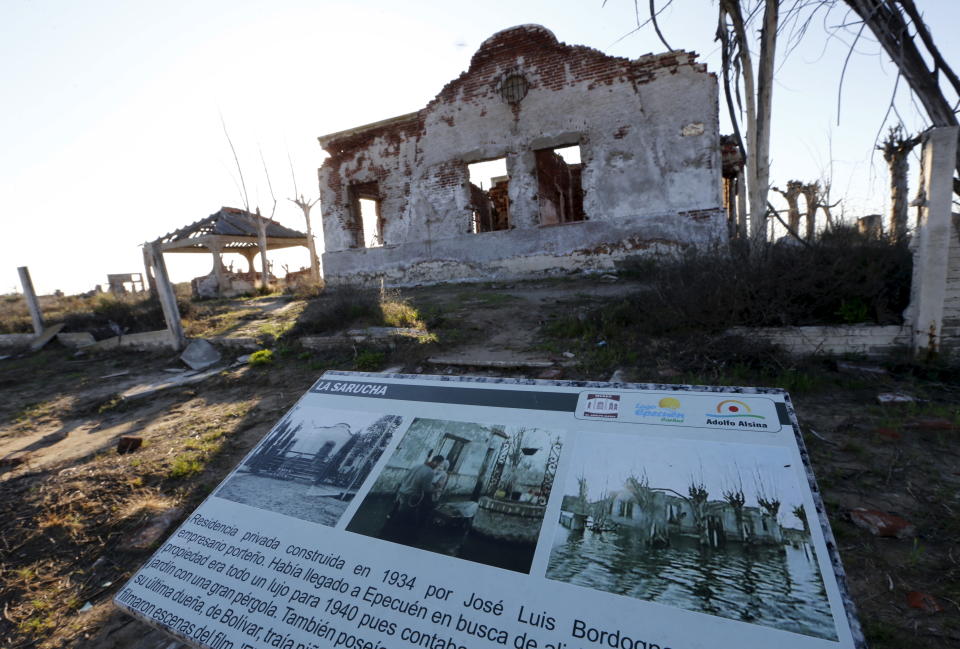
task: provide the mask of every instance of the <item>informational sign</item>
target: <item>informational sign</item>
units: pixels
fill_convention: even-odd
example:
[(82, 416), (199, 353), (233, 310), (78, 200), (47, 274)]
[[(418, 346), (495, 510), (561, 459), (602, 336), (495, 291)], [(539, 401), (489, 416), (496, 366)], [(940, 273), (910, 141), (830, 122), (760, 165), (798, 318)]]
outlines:
[(828, 648), (864, 646), (788, 395), (777, 389), (587, 383), (328, 372), (292, 408), (114, 597), (117, 606), (195, 646), (216, 649), (282, 648), (287, 649), (678, 649), (726, 647)]

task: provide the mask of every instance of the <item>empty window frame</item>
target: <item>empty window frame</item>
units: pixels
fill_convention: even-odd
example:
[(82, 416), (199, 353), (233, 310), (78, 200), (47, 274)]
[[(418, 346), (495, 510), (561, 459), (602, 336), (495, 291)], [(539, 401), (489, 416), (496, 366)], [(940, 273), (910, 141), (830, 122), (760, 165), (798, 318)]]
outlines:
[(358, 248), (365, 248), (378, 247), (384, 245), (383, 227), (384, 221), (381, 210), (381, 200), (379, 188), (377, 181), (358, 183), (349, 186), (349, 202), (350, 222), (347, 228), (352, 235), (353, 239), (351, 247)]
[(467, 440), (446, 434), (442, 439), (440, 444), (435, 454), (442, 455), (448, 463), (448, 473), (455, 473), (459, 470), (461, 457), (463, 451), (468, 442)]
[(472, 213), (471, 232), (478, 233), (509, 229), (510, 225), (508, 192), (509, 188), (509, 179), (506, 166), (506, 158), (501, 158), (473, 163), (468, 165), (469, 176), (470, 202)]
[(578, 144), (546, 149), (535, 151), (538, 186), (540, 221), (541, 225), (553, 225), (585, 220), (583, 201), (581, 149)]

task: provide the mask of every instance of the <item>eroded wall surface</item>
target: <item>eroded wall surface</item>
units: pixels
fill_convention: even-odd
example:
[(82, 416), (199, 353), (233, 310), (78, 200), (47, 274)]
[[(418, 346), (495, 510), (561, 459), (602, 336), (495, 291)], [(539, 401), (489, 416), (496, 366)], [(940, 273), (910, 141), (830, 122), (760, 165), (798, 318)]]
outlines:
[[(711, 243), (726, 236), (721, 199), (721, 175), (716, 77), (695, 61), (695, 54), (679, 51), (632, 60), (607, 56), (592, 48), (562, 44), (544, 27), (527, 25), (502, 31), (486, 41), (472, 59), (469, 69), (450, 83), (421, 111), (374, 125), (319, 138), (330, 155), (319, 172), (326, 253), (322, 256), (327, 282), (378, 280), (397, 285), (438, 281), (518, 277), (574, 270), (611, 268), (616, 260), (639, 252)], [(571, 211), (583, 219), (559, 224), (556, 214), (543, 214), (536, 151), (579, 144), (581, 162), (576, 174), (583, 207)], [(470, 189), (469, 163), (505, 157), (509, 181), (509, 230), (476, 233), (475, 190)], [(356, 196), (370, 198), (376, 192), (380, 218), (377, 246), (364, 240)]]

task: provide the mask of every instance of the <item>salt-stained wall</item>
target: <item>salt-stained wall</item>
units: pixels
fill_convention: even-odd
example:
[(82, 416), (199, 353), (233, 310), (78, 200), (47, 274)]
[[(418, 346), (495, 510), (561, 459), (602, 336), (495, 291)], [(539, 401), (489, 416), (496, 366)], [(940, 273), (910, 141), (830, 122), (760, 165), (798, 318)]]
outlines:
[[(709, 243), (726, 236), (721, 191), (716, 77), (695, 61), (695, 54), (679, 51), (632, 60), (608, 56), (590, 48), (559, 43), (549, 30), (533, 24), (500, 31), (482, 44), (465, 73), (450, 83), (420, 112), (319, 138), (330, 155), (319, 172), (325, 245), (323, 262), (327, 282), (383, 279), (392, 284), (523, 276), (575, 269), (609, 269), (617, 259), (643, 251)], [(541, 226), (534, 151), (574, 144), (581, 145), (585, 221)], [(472, 234), (468, 163), (505, 157), (508, 174), (511, 230)], [(383, 247), (359, 247), (349, 188), (376, 182), (382, 220)], [(528, 88), (520, 102), (509, 103), (500, 91), (505, 78), (519, 74)]]

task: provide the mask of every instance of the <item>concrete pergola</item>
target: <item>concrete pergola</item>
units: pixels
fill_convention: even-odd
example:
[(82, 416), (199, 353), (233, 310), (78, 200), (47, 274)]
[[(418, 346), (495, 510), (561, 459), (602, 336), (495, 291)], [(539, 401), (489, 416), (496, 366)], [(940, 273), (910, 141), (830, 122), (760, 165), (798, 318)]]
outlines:
[[(267, 282), (268, 273), (265, 252), (295, 246), (309, 247), (307, 235), (283, 226), (271, 220), (244, 210), (230, 207), (222, 207), (219, 211), (206, 218), (160, 237), (154, 242), (158, 252), (195, 253), (212, 254), (214, 259), (213, 269), (218, 285), (218, 293), (223, 291), (227, 270), (223, 267), (222, 254), (235, 253), (244, 257), (248, 264), (248, 273), (253, 273), (253, 259), (260, 252), (263, 269), (262, 279)], [(147, 264), (149, 278), (153, 284), (149, 271), (150, 264)]]

